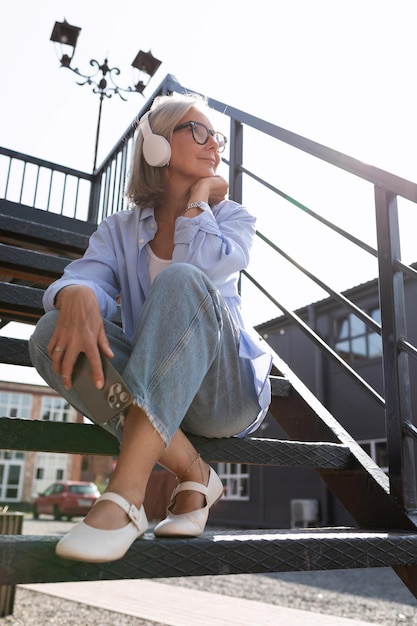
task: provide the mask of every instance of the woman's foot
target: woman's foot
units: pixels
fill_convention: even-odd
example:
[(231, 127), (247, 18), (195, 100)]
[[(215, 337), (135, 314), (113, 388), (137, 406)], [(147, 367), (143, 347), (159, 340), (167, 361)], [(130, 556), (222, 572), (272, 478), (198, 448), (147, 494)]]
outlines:
[[(147, 530), (148, 524), (145, 512), (142, 505), (139, 509), (117, 493), (106, 491), (93, 507), (100, 507), (99, 516), (90, 515), (90, 521), (100, 522), (100, 527), (95, 527), (85, 521), (80, 522), (72, 528), (70, 532), (59, 541), (56, 547), (56, 554), (62, 558), (90, 562), (108, 562), (122, 558), (133, 542)], [(115, 525), (117, 515), (112, 512), (110, 525), (104, 515), (104, 505), (114, 505), (114, 509), (119, 508), (124, 516), (124, 523), (114, 528), (103, 528), (103, 526)]]
[[(106, 530), (113, 530), (121, 528), (129, 522), (129, 518), (125, 511), (113, 502), (105, 500), (98, 499), (94, 506), (90, 510), (84, 520), (87, 525), (97, 529)], [(131, 498), (126, 498), (127, 501), (131, 502)]]
[[(167, 517), (154, 527), (154, 533), (156, 537), (168, 537), (181, 536), (196, 537), (201, 535), (204, 531), (207, 521), (210, 508), (223, 496), (223, 484), (213, 469), (209, 467), (209, 477), (207, 486), (195, 481), (181, 481), (173, 493), (171, 503), (167, 510)], [(199, 507), (190, 510), (190, 506), (191, 500), (198, 500)], [(180, 508), (180, 496), (184, 496), (184, 502), (181, 503), (181, 509)], [(184, 508), (188, 509), (186, 512), (178, 513), (178, 511)]]
[[(114, 530), (119, 529), (126, 525), (129, 521), (129, 516), (119, 505), (110, 500), (99, 498), (83, 520), (90, 527), (105, 530)], [(120, 478), (116, 471), (111, 478), (108, 485), (105, 493), (113, 493), (117, 494), (133, 505), (139, 510), (143, 504), (144, 496), (136, 483), (128, 482), (124, 476)]]

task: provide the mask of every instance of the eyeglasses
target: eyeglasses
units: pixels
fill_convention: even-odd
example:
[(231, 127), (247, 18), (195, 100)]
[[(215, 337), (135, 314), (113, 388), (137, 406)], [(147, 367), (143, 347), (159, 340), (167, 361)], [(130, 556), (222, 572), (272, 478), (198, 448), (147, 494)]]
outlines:
[(227, 137), (221, 133), (208, 128), (203, 124), (199, 122), (194, 121), (190, 121), (174, 127), (173, 132), (189, 127), (191, 128), (193, 140), (200, 145), (204, 145), (208, 142), (210, 135), (214, 138), (218, 145), (217, 151), (221, 154), (224, 150), (227, 142)]

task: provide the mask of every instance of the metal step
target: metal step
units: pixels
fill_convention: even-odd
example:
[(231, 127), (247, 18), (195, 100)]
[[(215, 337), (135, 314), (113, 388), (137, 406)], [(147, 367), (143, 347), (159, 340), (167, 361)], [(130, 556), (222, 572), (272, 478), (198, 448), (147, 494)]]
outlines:
[(78, 220), (74, 220), (35, 209), (6, 201), (0, 199), (0, 225), (1, 241), (5, 243), (16, 243), (20, 245), (29, 245), (35, 249), (43, 248), (47, 250), (76, 254), (77, 256), (83, 253), (87, 246), (90, 234), (96, 229), (95, 225), (84, 223), (80, 224)]
[(32, 365), (28, 350), (28, 344), (27, 340), (15, 338), (4, 337), (0, 337), (0, 363), (24, 366), (32, 366)]
[(46, 225), (62, 231), (69, 231), (89, 236), (97, 229), (97, 224), (52, 212), (48, 210), (40, 209), (27, 205), (0, 198), (0, 216), (18, 218), (25, 221), (38, 224), (40, 226)]
[(322, 529), (230, 531), (206, 531), (201, 538), (188, 538), (156, 539), (150, 531), (132, 545), (125, 557), (115, 562), (102, 564), (84, 563), (62, 559), (55, 556), (55, 547), (59, 536), (36, 536), (8, 535), (0, 536), (0, 584), (16, 584), (73, 581), (150, 578), (256, 573), (357, 568), (417, 566), (417, 533), (373, 530), (365, 531), (344, 528), (336, 529)]
[[(208, 463), (216, 462), (245, 463), (251, 465), (262, 465), (334, 470), (348, 470), (352, 468), (352, 457), (348, 446), (324, 442), (306, 442), (258, 438), (237, 438), (209, 439), (189, 435), (189, 438)], [(1, 417), (0, 422), (0, 440), (2, 449), (42, 451), (81, 454), (96, 454), (117, 456), (119, 452), (119, 444), (115, 437), (100, 427), (89, 424), (50, 422)]]
[(14, 246), (5, 244), (0, 244), (0, 275), (2, 280), (6, 277), (50, 285), (49, 284), (55, 279), (61, 276), (70, 259), (60, 256), (43, 253)]
[(44, 312), (42, 304), (43, 289), (39, 289), (16, 284), (0, 282), (0, 318), (25, 323), (30, 323), (35, 324), (38, 319), (42, 316)]

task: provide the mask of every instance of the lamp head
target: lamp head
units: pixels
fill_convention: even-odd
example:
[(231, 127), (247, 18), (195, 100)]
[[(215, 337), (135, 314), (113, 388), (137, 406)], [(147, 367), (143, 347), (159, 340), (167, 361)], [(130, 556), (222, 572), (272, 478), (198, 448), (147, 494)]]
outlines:
[(55, 22), (55, 24), (51, 35), (50, 40), (63, 46), (67, 46), (72, 49), (70, 55), (62, 53), (61, 61), (62, 65), (69, 66), (71, 60), (74, 54), (77, 43), (78, 37), (81, 31), (81, 28), (71, 25), (65, 20), (62, 22)]
[(146, 53), (143, 50), (139, 51), (132, 64), (133, 67), (143, 72), (151, 77), (154, 75), (161, 64), (161, 61), (157, 59), (152, 55), (150, 51)]

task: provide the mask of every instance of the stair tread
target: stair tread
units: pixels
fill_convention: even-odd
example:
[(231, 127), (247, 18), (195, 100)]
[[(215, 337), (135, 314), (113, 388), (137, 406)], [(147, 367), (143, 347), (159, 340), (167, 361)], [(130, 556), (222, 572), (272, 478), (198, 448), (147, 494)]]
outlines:
[(76, 252), (83, 252), (86, 248), (88, 244), (89, 236), (43, 224), (42, 225), (15, 217), (0, 215), (0, 221), (1, 229), (3, 238), (8, 237), (17, 242), (26, 242), (31, 241), (37, 246), (41, 245), (49, 247), (52, 249), (61, 250), (63, 249)]
[[(14, 321), (35, 324), (44, 313), (44, 309), (42, 303), (44, 292), (44, 288), (31, 287), (24, 285), (5, 282), (0, 282), (0, 318)], [(120, 311), (120, 306), (118, 306), (116, 315), (115, 322), (119, 324), (121, 318)]]
[(0, 337), (0, 363), (25, 366), (33, 366), (29, 355), (28, 346), (28, 341), (24, 339), (5, 337)]
[(132, 545), (125, 557), (113, 563), (89, 564), (61, 559), (55, 556), (54, 549), (59, 536), (6, 535), (0, 536), (0, 584), (10, 584), (128, 578), (154, 578), (171, 576), (210, 575), (334, 569), (417, 565), (417, 532), (378, 530), (359, 530), (347, 528), (307, 528), (309, 529), (233, 530), (207, 531), (199, 538), (184, 538), (156, 539), (150, 531)]
[[(350, 469), (352, 460), (348, 446), (327, 442), (307, 442), (251, 437), (242, 439), (238, 438), (208, 439), (189, 435), (191, 441), (208, 462), (235, 462), (259, 465), (329, 469)], [(3, 448), (7, 449), (75, 453), (82, 454), (99, 454), (118, 455), (119, 445), (116, 439), (102, 428), (89, 424), (53, 422), (0, 417), (0, 439)]]
[(90, 236), (96, 230), (97, 225), (91, 222), (74, 218), (57, 213), (27, 205), (0, 198), (0, 218), (7, 217), (15, 218), (26, 221), (32, 224), (37, 224), (41, 227), (46, 226), (52, 227), (61, 231), (66, 231), (83, 235)]
[(44, 311), (42, 304), (42, 299), (44, 291), (43, 289), (8, 283), (0, 282), (0, 314), (1, 318), (20, 322), (35, 323), (43, 315)]
[(3, 240), (9, 237), (15, 242), (32, 242), (35, 246), (44, 245), (60, 253), (64, 250), (70, 250), (79, 253), (84, 251), (88, 244), (89, 237), (96, 229), (98, 225), (83, 221), (27, 206), (8, 200), (0, 199), (0, 215), (1, 235)]
[(0, 243), (0, 276), (10, 276), (14, 278), (29, 277), (36, 281), (42, 280), (47, 284), (61, 275), (70, 259), (60, 256)]

